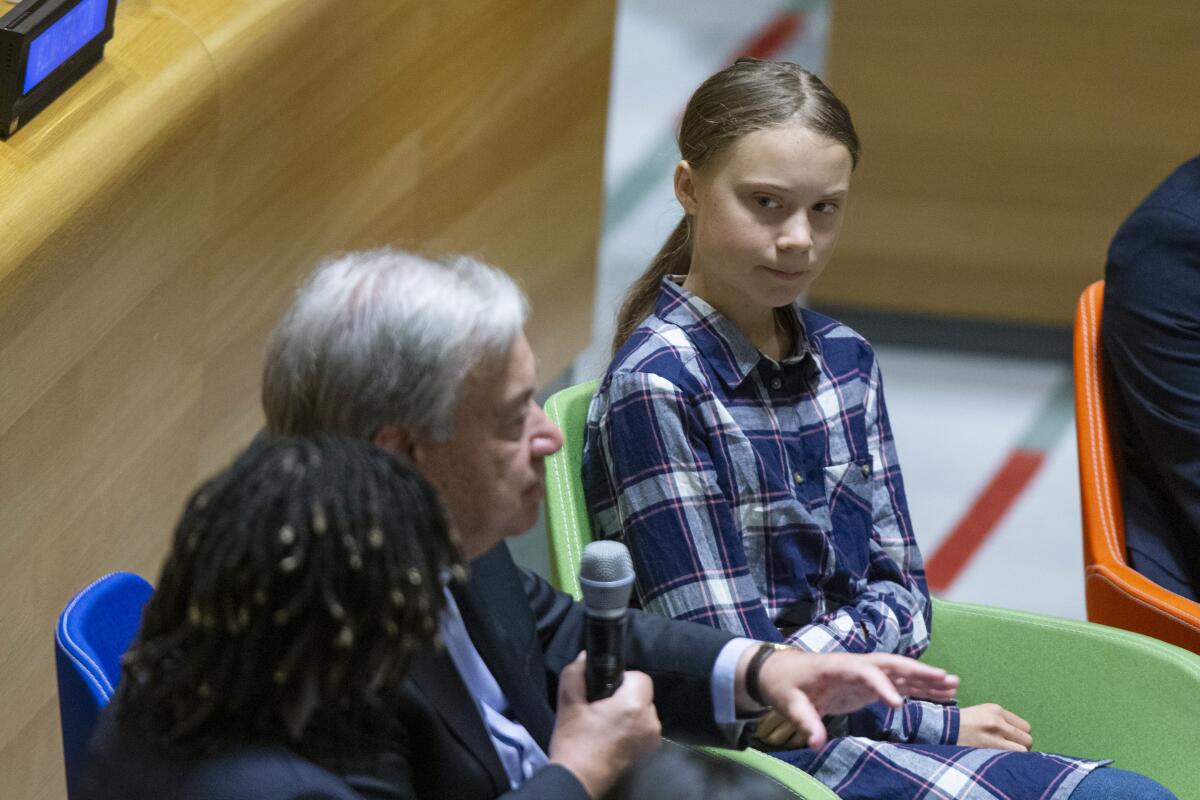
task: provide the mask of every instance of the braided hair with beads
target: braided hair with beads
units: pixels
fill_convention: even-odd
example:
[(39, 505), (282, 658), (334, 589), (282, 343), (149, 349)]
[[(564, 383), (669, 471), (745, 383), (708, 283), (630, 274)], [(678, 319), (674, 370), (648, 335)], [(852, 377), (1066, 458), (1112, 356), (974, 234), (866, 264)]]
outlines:
[(301, 751), (329, 752), (394, 739), (394, 702), (412, 654), (437, 642), (437, 615), (444, 606), (443, 585), (465, 579), (461, 556), (432, 488), (411, 464), (366, 442), (340, 437), (263, 439), (192, 494), (179, 523), (156, 590), (146, 608), (136, 644), (123, 659), (123, 678), (117, 693), (122, 717), (140, 720), (156, 735), (179, 746), (213, 750), (231, 741), (277, 741)]

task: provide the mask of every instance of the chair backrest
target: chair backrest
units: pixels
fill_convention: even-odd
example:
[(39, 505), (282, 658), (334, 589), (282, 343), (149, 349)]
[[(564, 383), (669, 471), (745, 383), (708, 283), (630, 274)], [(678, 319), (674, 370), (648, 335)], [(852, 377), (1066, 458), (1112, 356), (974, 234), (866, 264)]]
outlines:
[(146, 581), (133, 573), (117, 572), (102, 577), (75, 595), (60, 615), (55, 633), (55, 649), (64, 757), (69, 797), (74, 797), (87, 743), (101, 711), (110, 700), (120, 679), (120, 658), (128, 648), (139, 627), (143, 607), (152, 593), (152, 586)]
[(597, 381), (589, 381), (563, 390), (550, 397), (545, 404), (546, 415), (563, 431), (564, 443), (562, 449), (546, 460), (546, 519), (551, 567), (556, 586), (578, 599), (582, 596), (577, 574), (583, 549), (592, 539), (591, 523), (580, 479), (586, 420), (590, 400), (597, 387)]
[(1074, 379), (1076, 424), (1082, 517), (1087, 614), (1089, 620), (1149, 635), (1200, 653), (1200, 606), (1153, 583), (1128, 565), (1125, 554), (1124, 512), (1121, 491), (1121, 464), (1113, 427), (1113, 409), (1110, 399), (1111, 381), (1100, 338), (1105, 283), (1099, 280), (1083, 290), (1078, 302), (1074, 328)]

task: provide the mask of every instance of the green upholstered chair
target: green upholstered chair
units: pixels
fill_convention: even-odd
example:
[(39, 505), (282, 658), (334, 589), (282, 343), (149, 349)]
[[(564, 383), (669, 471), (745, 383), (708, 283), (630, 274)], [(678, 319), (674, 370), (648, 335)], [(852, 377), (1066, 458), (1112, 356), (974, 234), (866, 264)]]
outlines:
[[(996, 701), (1030, 721), (1037, 750), (1086, 757), (1115, 759), (1114, 765), (1152, 777), (1183, 798), (1200, 798), (1200, 769), (1196, 755), (1200, 740), (1200, 656), (1160, 641), (1114, 628), (1050, 616), (933, 599), (933, 644), (922, 659), (962, 676), (958, 700), (962, 706)], [(585, 421), (595, 381), (560, 390), (546, 402), (546, 413), (564, 431), (565, 447), (547, 461), (546, 508), (551, 570), (559, 588), (580, 597), (577, 572), (583, 546), (591, 540), (591, 527), (580, 480)], [(713, 750), (756, 767), (770, 767), (771, 774), (803, 798), (829, 798), (835, 795), (798, 770), (760, 753)]]

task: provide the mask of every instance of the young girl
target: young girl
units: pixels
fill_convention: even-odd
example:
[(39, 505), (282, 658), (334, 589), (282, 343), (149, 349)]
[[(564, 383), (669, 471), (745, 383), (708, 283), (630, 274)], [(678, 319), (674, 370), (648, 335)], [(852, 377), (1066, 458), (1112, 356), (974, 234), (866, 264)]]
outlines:
[[(703, 82), (692, 97), (681, 122), (675, 192), (685, 214), (648, 269), (631, 289), (618, 319), (614, 359), (590, 407), (582, 477), (597, 531), (628, 543), (636, 565), (638, 599), (648, 610), (814, 651), (895, 652), (917, 657), (929, 644), (930, 606), (921, 557), (915, 542), (873, 350), (853, 329), (802, 307), (797, 300), (827, 265), (838, 237), (860, 145), (846, 108), (816, 76), (793, 64), (742, 59)], [(1100, 798), (1108, 781), (1134, 781), (1143, 796), (1170, 796), (1150, 780), (1116, 770), (1095, 770), (1099, 762), (1025, 752), (1032, 743), (1027, 722), (994, 704), (961, 709), (910, 700), (899, 714), (873, 707), (836, 723), (844, 735), (821, 750), (781, 753), (844, 797)], [(771, 716), (759, 728), (760, 739), (777, 746), (789, 736)]]

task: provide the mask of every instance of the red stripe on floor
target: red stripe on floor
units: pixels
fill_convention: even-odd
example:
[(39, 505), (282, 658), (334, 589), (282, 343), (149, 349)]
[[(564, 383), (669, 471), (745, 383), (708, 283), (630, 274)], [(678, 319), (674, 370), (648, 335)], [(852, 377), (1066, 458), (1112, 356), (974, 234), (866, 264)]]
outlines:
[(940, 592), (948, 589), (1033, 478), (1046, 458), (1043, 452), (1018, 448), (1014, 451), (953, 529), (942, 541), (926, 563), (926, 575), (930, 591)]
[(762, 59), (771, 59), (794, 36), (803, 30), (804, 22), (804, 12), (784, 12), (777, 16), (753, 38), (737, 51), (739, 55)]

